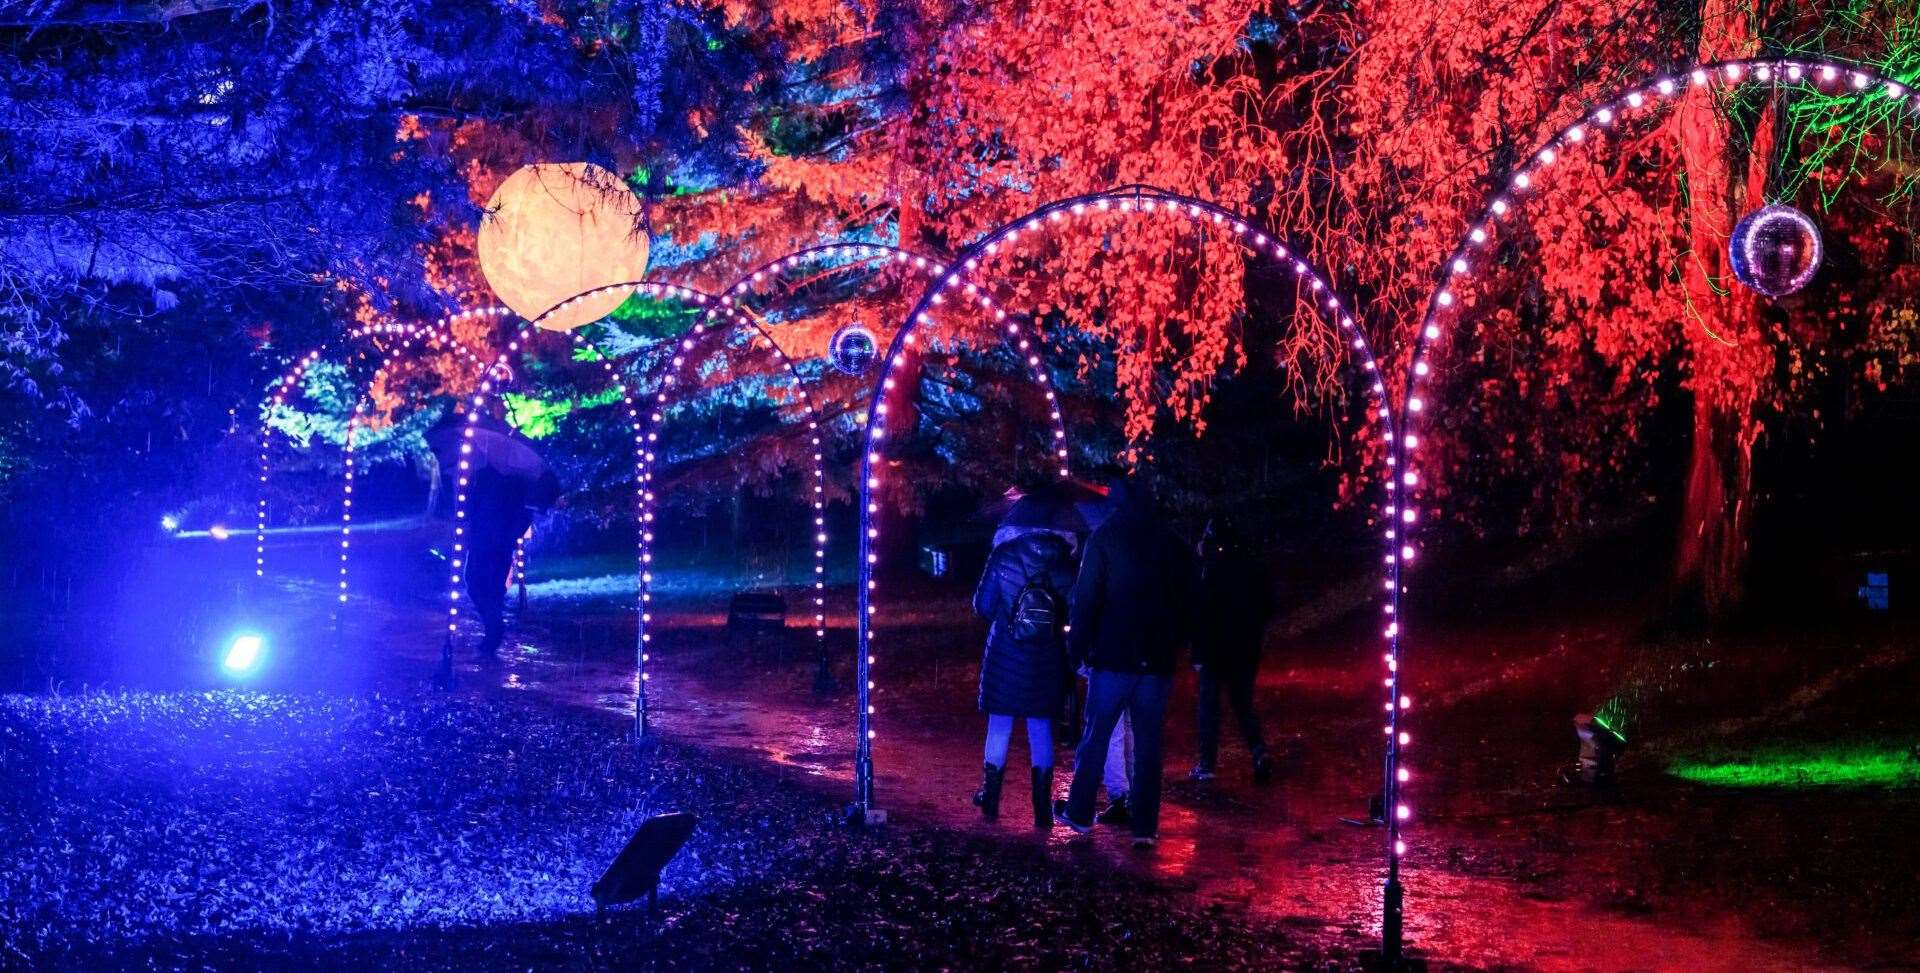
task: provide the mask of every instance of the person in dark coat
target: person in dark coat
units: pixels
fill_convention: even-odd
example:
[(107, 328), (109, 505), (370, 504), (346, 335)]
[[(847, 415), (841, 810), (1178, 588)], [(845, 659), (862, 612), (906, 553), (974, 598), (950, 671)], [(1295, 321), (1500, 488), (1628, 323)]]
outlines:
[(505, 635), (504, 608), (513, 565), (515, 546), (531, 525), (530, 502), (536, 499), (531, 484), (484, 467), (475, 472), (467, 488), (465, 531), (467, 554), (465, 569), (467, 591), (486, 633), (478, 651), (487, 658), (496, 655)]
[(1049, 829), (1052, 823), (1053, 722), (1061, 708), (1069, 672), (1064, 639), (1068, 593), (1073, 586), (1075, 566), (1072, 541), (1052, 531), (1037, 529), (999, 534), (974, 597), (974, 610), (991, 624), (981, 668), (978, 706), (988, 717), (982, 786), (973, 799), (986, 819), (997, 818), (1009, 746), (1016, 718), (1025, 718), (1030, 755), (1034, 826)]
[(1068, 800), (1056, 805), (1056, 819), (1083, 834), (1093, 826), (1095, 799), (1104, 774), (1110, 736), (1124, 711), (1134, 732), (1134, 763), (1127, 807), (1137, 848), (1156, 845), (1162, 771), (1162, 743), (1166, 708), (1178, 654), (1190, 639), (1193, 574), (1191, 548), (1163, 525), (1143, 482), (1126, 479), (1113, 482), (1108, 497), (1116, 510), (1089, 538), (1070, 601), (1069, 653), (1090, 668), (1086, 731), (1076, 750), (1075, 771)]
[(1199, 674), (1197, 709), (1198, 760), (1190, 776), (1199, 781), (1213, 778), (1216, 771), (1221, 718), (1220, 700), (1223, 692), (1231, 706), (1250, 755), (1256, 782), (1269, 780), (1273, 769), (1253, 700), (1265, 628), (1274, 608), (1265, 564), (1251, 554), (1241, 537), (1223, 520), (1210, 521), (1201, 541), (1195, 667)]

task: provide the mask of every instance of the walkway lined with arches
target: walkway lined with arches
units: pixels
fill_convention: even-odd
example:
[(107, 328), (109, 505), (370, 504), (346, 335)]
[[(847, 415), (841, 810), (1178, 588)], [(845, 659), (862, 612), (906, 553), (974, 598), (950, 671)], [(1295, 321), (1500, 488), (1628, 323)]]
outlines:
[[(916, 366), (925, 346), (922, 329), (937, 329), (943, 303), (956, 300), (1000, 322), (1048, 401), (1059, 478), (1070, 476), (1072, 458), (1060, 405), (1042, 357), (1043, 336), (1022, 334), (1019, 320), (993, 301), (990, 278), (975, 280), (979, 265), (1053, 233), (1076, 233), (1093, 218), (1177, 218), (1239, 244), (1251, 257), (1293, 270), (1305, 301), (1344, 340), (1381, 447), (1383, 573), (1382, 684), (1386, 688), (1382, 790), (1386, 810), (1382, 931), (1390, 958), (1401, 943), (1401, 863), (1408, 850), (1403, 828), (1414, 812), (1405, 797), (1412, 774), (1403, 750), (1413, 742), (1404, 720), (1412, 701), (1404, 690), (1402, 598), (1405, 566), (1417, 557), (1422, 472), (1415, 460), (1432, 413), (1427, 387), (1449, 332), (1463, 326), (1461, 291), (1491, 259), (1501, 226), (1544, 187), (1551, 166), (1691, 88), (1750, 84), (1846, 90), (1889, 97), (1905, 107), (1920, 106), (1920, 96), (1896, 80), (1859, 66), (1817, 59), (1768, 57), (1718, 62), (1653, 77), (1615, 93), (1557, 132), (1513, 170), (1435, 273), (1436, 283), (1406, 358), (1408, 370), (1396, 400), (1351, 305), (1340, 297), (1333, 283), (1277, 235), (1232, 211), (1201, 199), (1139, 185), (1052, 201), (979, 237), (944, 263), (891, 246), (829, 243), (762, 264), (716, 296), (649, 282), (625, 282), (577, 295), (523, 324), (483, 374), (467, 409), (470, 425), (511, 378), (510, 358), (529, 343), (542, 320), (588, 297), (616, 287), (699, 305), (703, 311), (657, 388), (635, 394), (612, 361), (601, 358), (607, 377), (622, 399), (633, 430), (636, 516), (640, 530), (634, 687), (634, 733), (647, 733), (647, 673), (655, 512), (654, 449), (673, 386), (693, 381), (698, 340), (724, 317), (736, 334), (751, 332), (771, 345), (806, 414), (812, 454), (812, 508), (816, 532), (813, 592), (815, 638), (826, 639), (824, 456), (820, 411), (794, 359), (765, 324), (741, 306), (742, 297), (765, 278), (815, 259), (908, 261), (932, 277), (882, 354), (864, 414), (868, 417), (859, 462), (855, 749), (851, 771), (856, 817), (884, 822), (874, 789), (878, 681), (874, 628), (886, 618), (878, 609), (879, 525), (892, 400), (901, 394), (896, 372)], [(268, 433), (263, 431), (256, 535), (258, 575), (266, 568)], [(353, 434), (348, 432), (339, 598), (347, 598), (347, 528), (352, 500)], [(449, 659), (459, 624), (460, 543), (455, 540), (445, 650)], [(280, 404), (324, 352), (316, 348), (278, 382), (268, 405)], [(405, 342), (387, 355), (382, 371), (423, 333), (405, 332)], [(456, 537), (465, 510), (456, 503)], [(652, 398), (644, 415), (636, 398)], [(467, 484), (462, 462), (457, 485)]]

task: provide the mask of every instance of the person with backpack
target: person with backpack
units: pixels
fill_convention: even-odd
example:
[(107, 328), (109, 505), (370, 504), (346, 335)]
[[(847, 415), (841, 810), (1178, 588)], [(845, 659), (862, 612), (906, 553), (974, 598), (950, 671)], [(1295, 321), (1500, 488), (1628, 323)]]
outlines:
[(973, 600), (976, 613), (991, 622), (980, 674), (978, 706), (988, 716), (982, 785), (972, 799), (987, 820), (998, 818), (1008, 752), (1016, 719), (1025, 718), (1030, 755), (1034, 827), (1052, 828), (1053, 725), (1062, 705), (1069, 672), (1064, 640), (1068, 594), (1075, 578), (1074, 545), (1065, 534), (1043, 529), (1000, 531)]

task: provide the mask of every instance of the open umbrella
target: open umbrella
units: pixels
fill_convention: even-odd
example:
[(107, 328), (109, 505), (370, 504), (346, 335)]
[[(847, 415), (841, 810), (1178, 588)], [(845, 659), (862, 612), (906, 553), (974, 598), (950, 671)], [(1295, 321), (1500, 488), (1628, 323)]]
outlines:
[(998, 501), (988, 506), (988, 512), (998, 515), (994, 539), (995, 546), (1014, 536), (1030, 531), (1045, 530), (1071, 536), (1077, 543), (1091, 533), (1111, 512), (1103, 491), (1096, 487), (1072, 481), (1053, 481), (1027, 492), (1011, 487)]
[(454, 469), (463, 458), (470, 464), (470, 472), (477, 476), (482, 470), (490, 470), (512, 485), (525, 489), (529, 506), (543, 508), (551, 506), (559, 494), (557, 479), (530, 440), (502, 420), (483, 413), (470, 422), (466, 414), (449, 414), (426, 432), (425, 439), (447, 469)]

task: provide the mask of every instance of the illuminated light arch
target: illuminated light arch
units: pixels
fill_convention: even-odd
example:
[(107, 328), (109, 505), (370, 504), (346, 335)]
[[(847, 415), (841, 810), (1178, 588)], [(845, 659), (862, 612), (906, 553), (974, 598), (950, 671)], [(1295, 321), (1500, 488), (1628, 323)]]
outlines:
[[(1059, 199), (986, 233), (955, 256), (957, 268), (929, 284), (892, 339), (870, 395), (868, 433), (860, 468), (860, 538), (858, 595), (857, 720), (854, 803), (849, 808), (850, 817), (874, 819), (872, 752), (876, 654), (872, 646), (878, 530), (873, 517), (880, 511), (874, 492), (882, 485), (877, 466), (886, 437), (885, 397), (895, 386), (892, 373), (918, 351), (915, 331), (935, 323), (934, 313), (951, 290), (970, 297), (979, 294), (979, 286), (966, 280), (984, 260), (1043, 230), (1066, 230), (1084, 216), (1119, 213), (1133, 218), (1165, 213), (1231, 234), (1229, 238), (1254, 255), (1292, 270), (1308, 293), (1302, 296), (1326, 317), (1367, 376), (1368, 416), (1378, 422), (1387, 443), (1395, 439), (1396, 418), (1369, 342), (1325, 277), (1281, 241), (1244, 217), (1209, 202), (1145, 185)], [(1387, 659), (1396, 659), (1399, 636), (1400, 565), (1413, 554), (1389, 538), (1384, 577)], [(1385, 512), (1391, 515), (1395, 483), (1388, 477)], [(1068, 472), (1063, 455), (1062, 476)]]
[[(817, 645), (823, 645), (827, 635), (825, 615), (825, 560), (829, 536), (825, 521), (825, 464), (820, 411), (792, 356), (760, 319), (745, 310), (739, 298), (769, 276), (811, 259), (839, 257), (863, 261), (888, 259), (937, 276), (948, 269), (938, 260), (888, 245), (856, 243), (815, 245), (778, 258), (742, 275), (717, 296), (690, 289), (641, 281), (614, 282), (582, 292), (533, 319), (529, 327), (575, 303), (614, 289), (640, 288), (640, 292), (687, 301), (706, 308), (688, 333), (677, 339), (679, 346), (643, 420), (635, 417), (636, 444), (644, 441), (646, 449), (637, 461), (637, 482), (648, 485), (640, 491), (638, 515), (641, 541), (638, 682), (643, 688), (652, 678), (643, 668), (650, 659), (651, 590), (656, 493), (652, 490), (654, 451), (672, 387), (680, 383), (684, 371), (706, 356), (696, 353), (700, 338), (709, 334), (717, 318), (726, 317), (732, 324), (765, 340), (777, 357), (807, 416), (811, 463), (811, 503), (814, 525), (813, 569), (814, 635)], [(1020, 336), (1017, 323), (1008, 322), (1009, 344), (1014, 344), (1036, 381), (1046, 392), (1055, 451), (1060, 463), (1059, 476), (1069, 475), (1065, 465), (1068, 449), (1063, 416), (1044, 369), (1027, 339)], [(986, 294), (970, 286), (971, 296), (1000, 322), (1008, 318)], [(636, 732), (645, 733), (644, 700), (637, 704)]]
[[(653, 435), (644, 433), (633, 392), (608, 355), (594, 355), (619, 397), (634, 436), (636, 528), (641, 537), (637, 558), (635, 703), (633, 733), (637, 739), (648, 732), (647, 671), (650, 611), (652, 516), (651, 470)], [(471, 439), (480, 413), (490, 399), (499, 399), (495, 374), (506, 375), (498, 382), (510, 382), (512, 357), (528, 345), (540, 322), (610, 289), (625, 288), (654, 299), (676, 300), (704, 306), (716, 301), (712, 295), (686, 287), (647, 281), (630, 281), (596, 287), (562, 301), (521, 324), (468, 399), (467, 424), (462, 437)], [(466, 488), (469, 483), (469, 463), (463, 459), (456, 462), (454, 537), (449, 564), (448, 613), (439, 680), (451, 680), (453, 645), (460, 624), (459, 600), (465, 555)], [(582, 349), (596, 348), (577, 329), (568, 333), (572, 344)]]
[(506, 306), (470, 310), (441, 318), (431, 325), (386, 326), (385, 332), (375, 329), (369, 333), (399, 333), (403, 339), (384, 354), (380, 363), (356, 401), (348, 422), (343, 449), (343, 488), (339, 544), (338, 601), (345, 604), (348, 594), (349, 554), (354, 486), (357, 473), (356, 452), (356, 436), (365, 419), (372, 393), (386, 373), (423, 338), (440, 349), (453, 351), (474, 367), (476, 374), (486, 374), (490, 365), (465, 344), (454, 337), (450, 326), (458, 322), (479, 317), (509, 317), (513, 314)]
[[(357, 342), (363, 339), (382, 336), (400, 336), (406, 345), (430, 333), (443, 332), (452, 322), (479, 315), (508, 313), (503, 309), (488, 309), (444, 317), (431, 324), (388, 322), (358, 326), (333, 339), (312, 348), (270, 386), (272, 390), (262, 402), (260, 409), (260, 435), (257, 458), (255, 556), (255, 578), (264, 578), (266, 570), (266, 541), (268, 508), (267, 485), (271, 473), (270, 456), (272, 429), (269, 420), (274, 409), (285, 404), (289, 396), (312, 367), (322, 361), (336, 344)], [(349, 419), (347, 451), (351, 452), (352, 418)], [(461, 347), (462, 352), (473, 358), (471, 351)], [(364, 358), (368, 352), (363, 348), (359, 355)]]
[[(1637, 115), (1651, 113), (1689, 90), (1754, 83), (1883, 95), (1913, 111), (1920, 111), (1920, 92), (1871, 68), (1832, 59), (1776, 56), (1710, 62), (1654, 75), (1635, 85), (1617, 89), (1546, 140), (1512, 171), (1434, 274), (1434, 283), (1415, 342), (1399, 403), (1404, 435), (1393, 438), (1389, 453), (1406, 488), (1398, 527), (1404, 540), (1418, 517), (1411, 495), (1419, 477), (1412, 458), (1421, 442), (1416, 428), (1429, 414), (1421, 388), (1434, 373), (1433, 362), (1438, 340), (1465, 322), (1456, 291), (1473, 281), (1481, 266), (1490, 264), (1500, 224), (1542, 191), (1545, 175), (1558, 162)], [(1395, 640), (1387, 653), (1389, 698), (1387, 785), (1389, 878), (1391, 894), (1398, 895), (1398, 867), (1407, 849), (1400, 828), (1412, 813), (1399, 786), (1408, 780), (1399, 748), (1407, 742), (1396, 685), (1400, 645)], [(1399, 944), (1395, 925), (1387, 945), (1397, 952)]]
[[(829, 535), (825, 519), (825, 466), (821, 427), (822, 413), (799, 373), (796, 361), (756, 314), (744, 313), (743, 298), (759, 284), (812, 260), (849, 259), (848, 267), (883, 259), (936, 278), (948, 271), (946, 265), (936, 258), (891, 245), (861, 242), (813, 245), (773, 259), (745, 273), (719, 293), (719, 300), (707, 308), (688, 336), (695, 339), (707, 332), (716, 318), (724, 314), (762, 337), (778, 356), (791, 385), (803, 403), (808, 418), (812, 461), (811, 503), (815, 538), (812, 589), (815, 643), (823, 650), (827, 633), (825, 610), (825, 558)], [(655, 406), (649, 417), (656, 427), (662, 420), (670, 389), (681, 381), (684, 371), (693, 366), (692, 343), (683, 342), (681, 351), (655, 395)], [(1025, 362), (1030, 374), (1043, 389), (1046, 385), (1045, 370), (1025, 339), (1019, 336), (1017, 325), (1009, 325), (1009, 343)], [(1051, 390), (1047, 391), (1054, 446), (1062, 467), (1068, 454), (1067, 432), (1056, 400)], [(983, 292), (978, 296), (983, 309), (1005, 321), (1005, 316)]]

